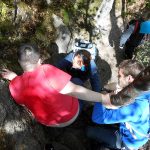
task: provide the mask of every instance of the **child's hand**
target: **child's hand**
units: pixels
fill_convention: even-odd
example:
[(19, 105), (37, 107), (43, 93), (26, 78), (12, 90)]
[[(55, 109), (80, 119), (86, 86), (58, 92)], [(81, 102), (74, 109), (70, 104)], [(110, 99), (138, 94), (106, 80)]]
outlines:
[(1, 74), (2, 78), (3, 78), (7, 79), (11, 81), (13, 79), (17, 76), (17, 74), (7, 69), (3, 69), (1, 72), (0, 70)]

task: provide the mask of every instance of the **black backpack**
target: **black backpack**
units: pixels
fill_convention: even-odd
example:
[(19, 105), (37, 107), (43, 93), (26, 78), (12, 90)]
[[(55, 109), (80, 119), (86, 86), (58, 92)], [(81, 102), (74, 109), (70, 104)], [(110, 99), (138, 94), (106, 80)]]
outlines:
[(131, 43), (129, 44), (135, 47), (138, 46), (141, 42), (144, 36), (144, 34), (140, 33), (139, 34), (140, 28), (140, 26), (143, 21), (142, 19), (138, 20), (132, 20), (128, 23), (127, 27), (128, 29), (129, 25), (134, 25), (134, 30), (130, 37), (129, 36), (128, 43)]

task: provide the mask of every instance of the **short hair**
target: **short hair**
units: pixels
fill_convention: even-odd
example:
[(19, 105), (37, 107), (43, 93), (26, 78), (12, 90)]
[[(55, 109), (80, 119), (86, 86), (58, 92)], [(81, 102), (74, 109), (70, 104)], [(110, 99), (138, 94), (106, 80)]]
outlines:
[(82, 58), (84, 66), (85, 65), (89, 65), (91, 60), (91, 56), (90, 52), (89, 52), (86, 50), (77, 50), (79, 51), (75, 52), (74, 57), (78, 55), (80, 55)]
[(123, 60), (125, 61), (121, 62), (118, 68), (121, 69), (123, 69), (123, 73), (125, 76), (132, 75), (133, 79), (134, 78), (144, 69), (144, 67), (140, 62), (136, 60), (129, 59), (127, 60)]
[(148, 67), (141, 71), (141, 72), (134, 80), (134, 81), (127, 86), (121, 91), (119, 92), (115, 95), (111, 95), (110, 99), (111, 103), (112, 104), (116, 106), (121, 106), (126, 105), (130, 103), (132, 103), (136, 100), (134, 99), (143, 92), (145, 91), (149, 91), (150, 89), (150, 66), (148, 66)]
[(35, 64), (37, 63), (40, 57), (40, 53), (38, 47), (36, 45), (30, 44), (25, 44), (21, 45), (17, 52), (18, 60), (23, 63), (26, 64), (26, 63)]

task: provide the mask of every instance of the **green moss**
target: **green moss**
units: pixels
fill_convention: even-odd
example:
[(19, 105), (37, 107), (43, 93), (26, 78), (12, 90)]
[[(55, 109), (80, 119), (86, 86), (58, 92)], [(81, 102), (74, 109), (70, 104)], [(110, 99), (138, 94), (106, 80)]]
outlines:
[(69, 15), (67, 11), (68, 10), (62, 9), (61, 8), (61, 13), (63, 17), (63, 21), (67, 26), (69, 23)]
[(116, 0), (115, 3), (115, 9), (120, 10), (120, 9), (122, 6), (121, 7), (122, 4), (120, 0)]
[(39, 20), (41, 20), (38, 24), (35, 29), (36, 31), (35, 30), (35, 35), (31, 37), (30, 36), (31, 41), (35, 41), (33, 42), (38, 41), (39, 43), (43, 43), (41, 44), (45, 46), (49, 45), (50, 41), (52, 41), (56, 38), (55, 35), (55, 30), (53, 24), (52, 15), (53, 13), (51, 9), (49, 8), (47, 9), (46, 10), (42, 12), (42, 18)]
[(14, 0), (1, 0), (2, 2), (3, 3), (9, 7), (13, 7), (14, 3)]
[(127, 0), (127, 4), (128, 2), (130, 6), (131, 5), (137, 1), (135, 0)]
[(17, 4), (19, 8), (23, 9), (25, 12), (26, 10), (29, 11), (30, 9), (29, 5), (27, 5), (27, 4), (23, 2), (20, 2)]
[(0, 41), (1, 45), (3, 43), (4, 44), (5, 42), (5, 44), (9, 42), (7, 41), (9, 41), (7, 37), (2, 37), (0, 34)]
[(76, 0), (76, 3), (84, 3), (86, 1), (84, 0)]
[(14, 28), (13, 27), (12, 22), (8, 21), (10, 20), (6, 20), (0, 23), (0, 43), (5, 43), (9, 42), (11, 36), (12, 36)]
[(3, 33), (10, 31), (14, 28), (12, 22), (10, 20), (6, 20), (0, 23), (0, 31)]
[(50, 42), (50, 41), (54, 40), (55, 36), (55, 35), (54, 31), (47, 27), (42, 24), (39, 26), (38, 27), (36, 30), (35, 34), (35, 38), (32, 38), (32, 41), (37, 41), (41, 43), (42, 43), (43, 46), (48, 46)]
[(45, 40), (45, 35), (46, 31), (45, 27), (43, 27), (42, 25), (40, 26), (36, 29), (35, 35), (37, 39), (41, 41)]
[(12, 12), (13, 8), (9, 8), (5, 3), (1, 2), (0, 3), (0, 22), (2, 22), (6, 20), (11, 20), (12, 18)]
[(0, 3), (0, 17), (1, 15), (0, 20), (3, 21), (4, 21), (7, 16), (7, 8), (6, 4), (5, 4), (1, 2)]
[(52, 24), (52, 16), (53, 12), (51, 10), (47, 10), (43, 12), (44, 15), (43, 16), (42, 27), (44, 27), (48, 29), (51, 28)]
[(150, 1), (148, 0), (146, 2), (146, 8), (150, 9)]
[(139, 47), (136, 48), (135, 55), (135, 59), (141, 62), (141, 64), (142, 62), (144, 66), (150, 66), (150, 43), (149, 42), (145, 42), (144, 44), (139, 46)]
[(4, 2), (0, 2), (0, 42), (1, 44), (8, 43), (9, 43), (10, 39), (11, 35), (12, 36), (14, 29), (14, 27), (12, 23), (12, 8), (9, 8)]

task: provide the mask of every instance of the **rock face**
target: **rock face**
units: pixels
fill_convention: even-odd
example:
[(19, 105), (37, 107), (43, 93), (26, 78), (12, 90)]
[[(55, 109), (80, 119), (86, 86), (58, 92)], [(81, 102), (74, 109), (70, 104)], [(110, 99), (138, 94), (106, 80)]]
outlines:
[[(98, 40), (96, 40), (96, 43), (99, 50), (99, 54), (100, 58), (105, 62), (104, 66), (103, 64), (99, 64), (100, 68), (101, 76), (104, 84), (106, 84), (108, 82), (117, 82), (117, 68), (119, 51), (118, 46), (119, 41), (119, 37), (121, 33), (119, 28), (121, 21), (120, 19), (119, 17), (121, 13), (121, 9), (117, 10), (115, 8), (115, 4), (114, 0), (103, 0), (100, 7), (96, 14), (95, 19), (96, 24), (95, 24), (101, 34), (101, 38)], [(104, 79), (105, 75), (107, 75), (108, 79), (107, 77), (108, 80)], [(104, 67), (105, 65), (106, 63), (108, 67)], [(108, 70), (110, 67), (110, 71)], [(119, 18), (119, 19), (115, 19), (118, 18)], [(114, 30), (115, 28), (115, 32)]]
[(59, 53), (66, 53), (68, 48), (68, 46), (70, 39), (71, 34), (68, 28), (66, 27), (61, 18), (60, 18), (54, 14), (53, 15), (53, 20), (54, 26), (56, 29), (57, 34), (56, 43), (58, 45), (59, 49)]
[(13, 101), (11, 97), (8, 89), (8, 85), (2, 80), (0, 80), (0, 149), (3, 150), (21, 150), (19, 149), (26, 150), (39, 150), (43, 149), (45, 141), (44, 133), (42, 127), (32, 120), (32, 119), (29, 114), (23, 107), (19, 106)]
[[(95, 43), (97, 48), (99, 52), (97, 61), (96, 62), (98, 69), (99, 70), (102, 82), (102, 85), (113, 82), (117, 82), (118, 65), (123, 59), (123, 53), (124, 52), (119, 49), (119, 41), (121, 34), (121, 30), (123, 27), (122, 23), (123, 23), (121, 16), (121, 7), (117, 9), (115, 8), (116, 4), (113, 0), (103, 0), (100, 5), (97, 9), (96, 14), (90, 17), (92, 18), (88, 18), (90, 20), (89, 25), (91, 22), (91, 26), (85, 26), (85, 28), (81, 28), (78, 30), (72, 30), (71, 34), (72, 36), (71, 41), (69, 44), (69, 48), (68, 52), (71, 48), (72, 44), (74, 44), (75, 38), (86, 40), (91, 40), (91, 42)], [(80, 20), (87, 19), (87, 18), (79, 18), (78, 22), (82, 22)], [(89, 10), (93, 7), (92, 2), (88, 9)], [(121, 1), (119, 1), (120, 6), (121, 5)]]

